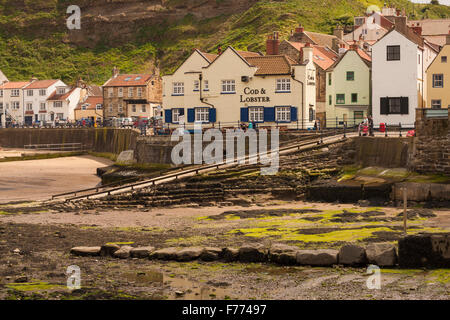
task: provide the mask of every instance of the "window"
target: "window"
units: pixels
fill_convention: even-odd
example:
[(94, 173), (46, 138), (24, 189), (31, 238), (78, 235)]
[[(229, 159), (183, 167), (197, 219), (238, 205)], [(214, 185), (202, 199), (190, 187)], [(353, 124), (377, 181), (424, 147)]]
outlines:
[(345, 94), (336, 94), (336, 104), (345, 104)]
[(3, 103), (0, 102), (0, 110), (3, 111)]
[(249, 107), (249, 121), (252, 122), (264, 122), (264, 107)]
[(64, 114), (62, 113), (57, 113), (57, 119), (60, 120), (64, 120)]
[(136, 105), (132, 105), (132, 112), (134, 113), (138, 112), (137, 111)]
[(46, 114), (40, 114), (39, 116), (39, 120), (42, 121), (46, 121)]
[(329, 95), (329, 105), (332, 105), (332, 95)]
[(57, 90), (57, 94), (65, 94), (66, 90), (65, 88), (58, 88)]
[(360, 123), (362, 119), (363, 121), (364, 115), (364, 111), (354, 111), (354, 117), (355, 123)]
[(123, 88), (118, 88), (118, 97), (123, 97)]
[(384, 115), (393, 114), (398, 114), (402, 115), (409, 114), (409, 98), (407, 97), (387, 97), (383, 98), (380, 98), (380, 114)]
[(399, 98), (393, 98), (389, 99), (389, 113), (392, 114), (400, 114), (401, 112), (401, 99)]
[(15, 101), (11, 103), (11, 106), (14, 111), (14, 109), (17, 110), (20, 108), (20, 103), (17, 101)]
[(27, 103), (26, 106), (26, 111), (33, 111), (33, 107), (32, 103)]
[(400, 46), (396, 45), (397, 46), (387, 46), (387, 61), (399, 61), (400, 59)]
[(441, 109), (442, 104), (441, 101), (442, 100), (431, 100), (431, 108), (434, 109)]
[(291, 117), (291, 107), (276, 107), (276, 116), (275, 120), (278, 122), (286, 122), (290, 121)]
[(209, 122), (209, 108), (195, 108), (195, 122)]
[(108, 94), (110, 98), (113, 97), (113, 88), (109, 88), (108, 90)]
[(118, 112), (121, 113), (123, 113), (123, 108), (122, 104), (119, 104), (118, 108)]
[(444, 77), (443, 74), (433, 74), (433, 88), (443, 88)]
[(310, 122), (314, 121), (315, 117), (315, 110), (312, 108), (310, 108), (309, 111), (309, 120)]
[(138, 97), (142, 97), (142, 89), (143, 88), (139, 87), (137, 89), (137, 95)]
[(352, 93), (351, 97), (352, 101), (352, 103), (357, 103), (358, 101), (358, 94), (356, 93)]
[(222, 80), (222, 93), (235, 93), (236, 88), (235, 85), (235, 80)]
[(146, 113), (147, 112), (146, 109), (146, 105), (142, 105), (141, 108), (142, 113)]
[(354, 81), (355, 77), (354, 72), (352, 71), (348, 71), (346, 75), (347, 82), (348, 81)]
[(39, 95), (42, 96), (46, 96), (46, 89), (40, 89), (39, 91)]
[(40, 110), (45, 111), (46, 109), (46, 103), (45, 102), (41, 102), (40, 105)]
[(442, 56), (441, 59), (441, 63), (447, 63), (447, 56)]
[(332, 84), (332, 75), (330, 72), (328, 75), (328, 83), (330, 87)]
[(33, 90), (27, 90), (27, 96), (33, 96)]
[(102, 104), (97, 104), (96, 106), (96, 110), (102, 110)]
[(195, 80), (194, 83), (194, 91), (199, 91), (199, 87), (200, 85), (199, 80)]
[(20, 90), (18, 89), (13, 89), (11, 92), (11, 97), (19, 97), (20, 93)]
[(133, 97), (133, 88), (129, 87), (131, 88), (128, 88), (128, 97)]
[(209, 81), (208, 80), (204, 80), (204, 91), (209, 91)]
[(173, 85), (173, 95), (184, 95), (184, 83), (182, 82), (174, 82)]
[(53, 106), (55, 107), (53, 108), (61, 108), (62, 106), (62, 101), (55, 101)]
[(291, 90), (291, 84), (290, 79), (277, 79), (276, 88), (276, 92), (290, 92)]
[(81, 110), (87, 110), (87, 106), (89, 105), (85, 104), (83, 106), (82, 104)]
[(172, 109), (172, 123), (179, 123), (180, 121), (180, 117), (183, 116), (184, 116), (184, 109)]
[(113, 108), (112, 105), (110, 105), (108, 110), (110, 114), (111, 113), (113, 112)]

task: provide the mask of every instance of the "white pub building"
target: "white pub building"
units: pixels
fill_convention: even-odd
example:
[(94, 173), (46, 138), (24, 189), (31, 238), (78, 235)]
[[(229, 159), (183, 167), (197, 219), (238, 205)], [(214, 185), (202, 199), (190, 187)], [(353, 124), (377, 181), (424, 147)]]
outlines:
[(190, 128), (195, 123), (203, 123), (206, 127), (227, 128), (236, 127), (241, 124), (255, 123), (260, 127), (310, 128), (314, 126), (316, 105), (315, 68), (313, 61), (312, 47), (306, 45), (303, 56), (305, 61), (297, 62), (284, 55), (264, 55), (252, 52), (238, 51), (230, 47), (216, 55), (195, 50), (187, 60), (172, 74), (163, 77), (163, 103), (165, 122), (169, 124), (182, 124)]

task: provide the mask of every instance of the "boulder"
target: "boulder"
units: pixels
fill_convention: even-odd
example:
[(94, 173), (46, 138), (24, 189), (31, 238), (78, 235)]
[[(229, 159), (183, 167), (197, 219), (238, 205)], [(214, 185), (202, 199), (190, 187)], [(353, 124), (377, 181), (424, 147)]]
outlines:
[(126, 259), (130, 257), (130, 253), (133, 248), (130, 246), (122, 246), (121, 248), (114, 253), (114, 257), (122, 259)]
[(295, 265), (297, 262), (296, 255), (297, 257), (297, 252), (299, 251), (298, 247), (286, 245), (284, 244), (274, 244), (269, 250), (269, 261), (279, 264), (284, 265)]
[(223, 248), (220, 256), (227, 262), (233, 262), (238, 261), (239, 257), (239, 249), (233, 248)]
[(406, 236), (398, 241), (399, 246), (398, 249), (398, 259), (400, 267), (405, 268), (420, 268), (424, 267), (433, 268), (450, 268), (450, 233), (444, 234), (426, 234)]
[(168, 247), (170, 248), (166, 248), (158, 250), (157, 250), (151, 253), (149, 257), (150, 259), (167, 260), (176, 260), (177, 258), (177, 254), (179, 250), (178, 248), (172, 247)]
[(144, 258), (148, 258), (150, 255), (155, 249), (155, 248), (151, 246), (146, 246), (148, 247), (143, 247), (133, 248), (130, 252), (131, 257), (134, 258), (140, 258), (140, 259)]
[(375, 243), (367, 246), (366, 251), (367, 259), (370, 264), (376, 265), (380, 267), (390, 267), (396, 265), (397, 261), (397, 255), (395, 246), (389, 243)]
[(178, 251), (176, 260), (179, 261), (192, 261), (198, 259), (203, 252), (204, 250), (204, 248), (198, 247), (188, 247)]
[(244, 262), (263, 262), (267, 261), (268, 256), (266, 250), (263, 245), (257, 244), (249, 244), (242, 246), (239, 250), (239, 261)]
[(71, 254), (79, 256), (99, 256), (100, 254), (101, 247), (75, 247), (70, 250), (70, 252)]
[(136, 161), (134, 158), (134, 150), (129, 150), (121, 152), (117, 159), (116, 163), (126, 165), (134, 164)]
[(219, 260), (219, 258), (221, 257), (222, 249), (221, 248), (211, 247), (205, 247), (203, 251), (200, 256), (200, 260), (205, 261), (214, 261)]
[(102, 246), (100, 251), (100, 255), (104, 257), (108, 256), (113, 257), (115, 252), (119, 250), (120, 248), (120, 246), (116, 244), (109, 243)]
[(338, 256), (339, 264), (340, 264), (352, 266), (358, 266), (362, 265), (367, 264), (367, 261), (366, 252), (364, 248), (359, 246), (350, 244), (351, 245), (346, 245), (341, 248), (339, 252), (339, 258)]
[(296, 257), (297, 263), (301, 265), (318, 266), (330, 266), (334, 265), (338, 263), (338, 257), (339, 251), (330, 249), (321, 249), (317, 250), (299, 250)]

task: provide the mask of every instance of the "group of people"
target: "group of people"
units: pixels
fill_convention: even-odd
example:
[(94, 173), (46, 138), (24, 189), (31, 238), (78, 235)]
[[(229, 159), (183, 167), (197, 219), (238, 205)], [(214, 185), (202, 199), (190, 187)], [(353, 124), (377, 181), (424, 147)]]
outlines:
[(374, 124), (372, 116), (369, 116), (365, 118), (363, 122), (361, 122), (358, 128), (358, 132), (360, 136), (364, 135), (364, 136), (368, 135), (370, 136), (374, 136)]

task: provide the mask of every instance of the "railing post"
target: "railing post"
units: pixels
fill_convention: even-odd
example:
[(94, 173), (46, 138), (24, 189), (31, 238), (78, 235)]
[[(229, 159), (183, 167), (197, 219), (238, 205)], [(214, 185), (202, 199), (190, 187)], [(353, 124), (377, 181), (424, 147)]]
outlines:
[(399, 137), (402, 137), (402, 129), (401, 122), (399, 122)]
[(386, 139), (388, 136), (388, 127), (386, 122), (385, 124), (385, 135)]
[(346, 136), (346, 128), (347, 126), (345, 121), (344, 123), (344, 135), (343, 137), (345, 140)]

